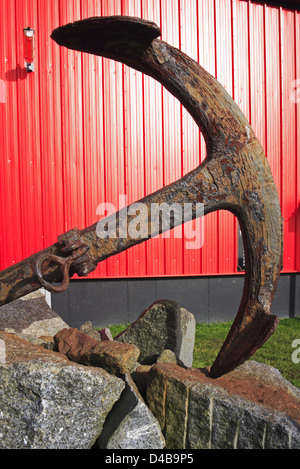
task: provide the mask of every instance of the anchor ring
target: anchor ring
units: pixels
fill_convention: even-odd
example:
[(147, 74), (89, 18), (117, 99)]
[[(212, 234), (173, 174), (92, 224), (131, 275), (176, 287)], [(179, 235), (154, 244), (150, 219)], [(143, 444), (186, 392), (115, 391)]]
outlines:
[[(41, 254), (37, 260), (35, 266), (35, 271), (41, 285), (48, 291), (52, 293), (59, 293), (64, 291), (68, 288), (70, 281), (69, 270), (72, 263), (74, 259), (70, 256), (66, 258), (61, 257), (51, 254)], [(61, 285), (57, 286), (54, 285), (45, 280), (43, 276), (42, 267), (45, 261), (51, 261), (58, 265), (61, 269), (63, 276), (63, 280)]]

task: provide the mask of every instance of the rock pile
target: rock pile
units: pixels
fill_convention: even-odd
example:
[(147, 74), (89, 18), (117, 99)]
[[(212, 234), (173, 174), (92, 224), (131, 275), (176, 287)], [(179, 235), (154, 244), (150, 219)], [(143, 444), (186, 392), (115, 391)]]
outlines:
[(283, 379), (278, 370), (249, 360), (235, 371), (217, 379), (210, 378), (207, 369), (192, 369), (193, 350), (195, 335), (195, 321), (193, 315), (173, 301), (163, 300), (154, 303), (132, 324), (122, 333), (113, 339), (108, 328), (97, 331), (89, 321), (78, 329), (69, 327), (49, 308), (42, 293), (13, 302), (0, 309), (0, 449), (90, 449), (153, 449), (250, 448), (300, 448), (300, 390)]

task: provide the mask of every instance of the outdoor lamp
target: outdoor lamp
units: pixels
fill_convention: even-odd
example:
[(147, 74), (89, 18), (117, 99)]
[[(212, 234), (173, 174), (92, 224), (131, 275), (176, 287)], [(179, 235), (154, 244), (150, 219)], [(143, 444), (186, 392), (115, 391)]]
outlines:
[(24, 60), (25, 58), (27, 72), (33, 72), (34, 70), (34, 62), (33, 64), (34, 56), (34, 30), (29, 27), (23, 29), (24, 35)]

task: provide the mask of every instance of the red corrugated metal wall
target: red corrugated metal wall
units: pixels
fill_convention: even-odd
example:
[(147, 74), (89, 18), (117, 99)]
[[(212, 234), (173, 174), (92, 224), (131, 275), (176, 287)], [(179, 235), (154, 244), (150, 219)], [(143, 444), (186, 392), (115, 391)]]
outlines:
[[(109, 202), (119, 209), (119, 195), (127, 195), (128, 204), (181, 177), (200, 163), (205, 157), (204, 141), (192, 119), (180, 103), (155, 81), (119, 63), (58, 47), (50, 38), (51, 31), (57, 26), (85, 17), (118, 14), (142, 17), (156, 22), (162, 29), (162, 39), (181, 49), (196, 60), (218, 79), (233, 97), (248, 118), (265, 150), (278, 188), (284, 219), (284, 272), (298, 271), (300, 267), (299, 221), (300, 173), (300, 144), (297, 137), (300, 123), (300, 64), (300, 13), (241, 0), (1, 0), (0, 5), (0, 233), (0, 269), (4, 268), (54, 243), (59, 235), (75, 226), (83, 228), (97, 221), (96, 208), (101, 202)], [(161, 236), (148, 241), (102, 263), (91, 278), (119, 277), (232, 274), (237, 272), (237, 225), (234, 216), (227, 212), (216, 212), (204, 218), (204, 244), (202, 249), (186, 249), (184, 235), (180, 240), (173, 231), (169, 238)], [(28, 74), (24, 68), (23, 29), (28, 26), (35, 30), (35, 72)]]

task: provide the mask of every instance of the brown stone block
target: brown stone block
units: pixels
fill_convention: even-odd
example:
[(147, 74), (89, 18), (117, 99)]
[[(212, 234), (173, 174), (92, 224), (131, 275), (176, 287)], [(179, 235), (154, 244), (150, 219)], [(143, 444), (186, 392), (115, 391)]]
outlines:
[(57, 351), (66, 355), (70, 360), (84, 365), (100, 367), (117, 376), (121, 376), (127, 373), (131, 374), (137, 365), (137, 360), (139, 356), (139, 349), (135, 346), (131, 344), (121, 343), (113, 341), (105, 341), (101, 342), (75, 328), (69, 328), (59, 331), (54, 338), (55, 344)]

